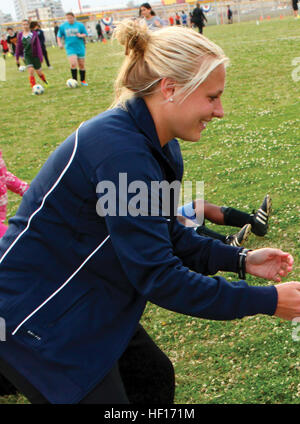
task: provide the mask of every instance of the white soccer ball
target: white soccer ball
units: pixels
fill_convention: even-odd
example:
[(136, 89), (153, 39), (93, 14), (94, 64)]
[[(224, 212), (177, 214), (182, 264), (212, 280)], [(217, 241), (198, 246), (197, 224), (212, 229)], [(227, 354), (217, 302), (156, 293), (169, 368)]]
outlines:
[(18, 70), (21, 72), (24, 72), (26, 68), (25, 66), (19, 66)]
[(68, 79), (66, 82), (67, 87), (71, 88), (75, 88), (78, 87), (78, 82), (74, 79)]
[(39, 85), (41, 84), (37, 84), (33, 86), (32, 90), (33, 94), (38, 95), (40, 95), (44, 93), (44, 89), (43, 86)]

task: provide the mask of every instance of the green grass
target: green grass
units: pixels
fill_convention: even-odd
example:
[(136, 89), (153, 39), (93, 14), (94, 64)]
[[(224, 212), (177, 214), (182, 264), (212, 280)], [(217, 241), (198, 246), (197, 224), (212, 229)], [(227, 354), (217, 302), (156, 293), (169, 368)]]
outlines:
[[(251, 236), (246, 247), (256, 248), (266, 246), (280, 247), (294, 255), (295, 266), (287, 281), (299, 279), (300, 232), (299, 228), (300, 114), (299, 102), (300, 84), (292, 80), (292, 60), (299, 55), (300, 25), (292, 18), (264, 22), (257, 26), (255, 22), (205, 27), (205, 35), (222, 46), (231, 60), (223, 101), (225, 117), (210, 124), (199, 143), (181, 143), (185, 165), (184, 179), (205, 182), (205, 199), (220, 205), (229, 205), (248, 211), (257, 208), (267, 191), (271, 194), (273, 201), (273, 212), (268, 235), (262, 239)], [(148, 332), (173, 361), (176, 373), (176, 403), (293, 403), (300, 404), (299, 366), (300, 343), (292, 340), (292, 323), (261, 315), (228, 322), (209, 321), (176, 314), (149, 304), (141, 321)], [(87, 78), (90, 87), (71, 90), (66, 88), (65, 81), (70, 77), (64, 51), (49, 48), (49, 56), (55, 69), (46, 72), (51, 85), (43, 96), (31, 96), (27, 74), (18, 72), (11, 57), (7, 62), (7, 82), (0, 83), (1, 103), (1, 148), (9, 170), (30, 182), (49, 155), (81, 122), (105, 110), (113, 101), (113, 81), (122, 60), (121, 49), (113, 44), (89, 44), (87, 50)], [(9, 216), (13, 215), (20, 201), (19, 197), (9, 194)], [(23, 396), (0, 397), (0, 403), (27, 403)], [(253, 285), (270, 283), (250, 277), (248, 282)], [(224, 233), (232, 229), (209, 226)], [(236, 275), (224, 274), (230, 280), (236, 280)]]

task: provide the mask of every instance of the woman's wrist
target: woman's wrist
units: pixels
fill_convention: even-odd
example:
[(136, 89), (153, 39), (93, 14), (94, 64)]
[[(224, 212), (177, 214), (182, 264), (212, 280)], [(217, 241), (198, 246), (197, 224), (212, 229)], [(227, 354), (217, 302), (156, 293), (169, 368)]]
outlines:
[(247, 258), (248, 252), (250, 252), (252, 250), (243, 248), (239, 253), (238, 256), (238, 275), (241, 280), (245, 280), (247, 263)]

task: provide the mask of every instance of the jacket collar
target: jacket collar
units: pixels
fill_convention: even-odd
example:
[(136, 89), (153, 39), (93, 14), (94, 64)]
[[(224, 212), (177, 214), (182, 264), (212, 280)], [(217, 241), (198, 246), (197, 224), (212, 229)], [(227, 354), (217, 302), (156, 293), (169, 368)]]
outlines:
[(134, 120), (137, 126), (142, 133), (146, 135), (146, 136), (150, 141), (153, 146), (162, 153), (162, 148), (159, 140), (154, 122), (145, 102), (142, 98), (134, 97), (126, 102), (126, 107), (130, 115)]
[[(169, 149), (169, 142), (162, 148), (159, 140), (154, 122), (145, 102), (142, 98), (134, 97), (126, 102), (126, 108), (129, 114), (134, 121), (136, 125), (142, 133), (146, 136), (152, 147), (155, 151), (159, 153), (160, 158), (164, 161), (167, 166), (170, 167), (175, 178), (178, 178), (174, 165), (170, 160)], [(173, 140), (177, 143), (176, 139)]]

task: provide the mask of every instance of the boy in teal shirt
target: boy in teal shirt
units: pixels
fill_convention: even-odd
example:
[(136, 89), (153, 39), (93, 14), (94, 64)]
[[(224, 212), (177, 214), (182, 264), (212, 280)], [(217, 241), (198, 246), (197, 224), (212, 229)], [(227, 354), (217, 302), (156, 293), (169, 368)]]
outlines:
[(85, 37), (87, 36), (87, 32), (84, 25), (81, 23), (76, 21), (74, 14), (70, 12), (66, 14), (67, 22), (66, 22), (60, 26), (57, 36), (57, 42), (59, 47), (63, 49), (62, 38), (64, 38), (65, 47), (66, 51), (69, 61), (71, 69), (71, 74), (73, 79), (77, 80), (77, 66), (78, 66), (80, 75), (81, 85), (86, 86), (88, 85), (85, 80)]

